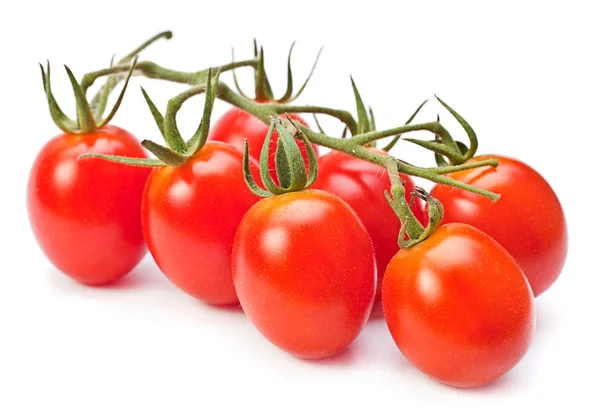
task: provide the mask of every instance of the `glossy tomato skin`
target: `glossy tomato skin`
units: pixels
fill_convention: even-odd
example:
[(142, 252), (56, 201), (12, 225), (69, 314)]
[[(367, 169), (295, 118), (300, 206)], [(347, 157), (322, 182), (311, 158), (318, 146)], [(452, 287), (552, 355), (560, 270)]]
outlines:
[[(377, 262), (378, 280), (376, 299), (381, 299), (381, 281), (386, 268), (390, 260), (398, 251), (398, 236), (401, 226), (400, 221), (385, 198), (385, 191), (390, 191), (391, 186), (387, 170), (380, 166), (338, 151), (332, 151), (319, 158), (319, 174), (313, 188), (328, 191), (341, 198), (350, 205), (360, 218), (368, 231), (373, 243)], [(400, 174), (406, 191), (405, 196), (409, 203), (415, 186), (413, 181), (408, 175)], [(424, 217), (422, 200), (415, 199), (411, 209), (419, 221), (423, 222)], [(381, 154), (388, 154), (380, 150), (371, 149)]]
[(443, 383), (458, 387), (476, 387), (491, 382), (513, 368), (525, 354), (533, 339), (536, 319), (533, 294), (525, 276), (512, 256), (499, 244), (483, 232), (465, 224), (452, 223), (440, 227), (427, 239), (411, 248), (402, 250), (392, 259), (384, 275), (382, 301), (385, 320), (395, 342), (410, 363), (426, 374)]
[(241, 223), (235, 239), (232, 261), (235, 287), (243, 309), (257, 329), (274, 345), (298, 357), (312, 359), (328, 357), (344, 349), (356, 338), (368, 319), (374, 301), (376, 270), (373, 248), (367, 231), (354, 211), (338, 197), (324, 191), (308, 190), (263, 199), (249, 210)]
[(500, 163), (497, 168), (485, 167), (455, 173), (448, 176), (457, 180), (501, 194), (501, 198), (495, 203), (484, 197), (463, 190), (442, 185), (436, 185), (430, 193), (444, 204), (444, 223), (459, 222), (471, 225), (483, 231), (495, 239), (511, 253), (526, 274), (535, 296), (539, 295), (549, 288), (559, 276), (566, 259), (568, 243), (568, 237), (565, 216), (559, 200), (549, 184), (539, 173), (524, 163), (512, 158), (493, 155), (481, 155), (470, 161), (476, 161), (492, 158), (498, 159)]
[[(237, 108), (232, 108), (227, 112), (213, 125), (208, 140), (225, 142), (235, 147), (242, 152), (244, 151), (244, 144), (246, 138), (248, 141), (249, 155), (259, 161), (262, 148), (268, 133), (269, 126), (256, 117)], [(275, 157), (278, 134), (273, 132), (269, 151), (270, 151), (269, 167), (271, 171), (275, 171)], [(305, 144), (300, 140), (296, 140), (300, 149), (306, 165), (308, 168), (308, 158)], [(289, 114), (290, 118), (297, 121), (303, 125), (309, 126), (301, 117), (296, 114)], [(318, 147), (313, 144), (313, 148), (318, 157), (319, 154)]]
[[(245, 213), (259, 198), (250, 191), (244, 182), (242, 166), (242, 154), (229, 144), (208, 141), (201, 150), (180, 167), (165, 167), (154, 169), (148, 180), (144, 195), (142, 210), (144, 233), (150, 251), (161, 270), (175, 285), (190, 295), (209, 304), (222, 305), (238, 303), (232, 280), (231, 267), (231, 254), (235, 232)], [(251, 159), (254, 175), (258, 177), (256, 162)]]
[(30, 173), (27, 200), (29, 219), (38, 244), (51, 262), (65, 274), (84, 284), (93, 285), (106, 284), (122, 277), (137, 265), (146, 251), (141, 228), (141, 201), (145, 182), (151, 169), (123, 165), (98, 159), (85, 159), (77, 161), (79, 155), (90, 152), (132, 157), (147, 157), (139, 143), (129, 132), (114, 126), (105, 126), (92, 133), (76, 135), (63, 133), (49, 141), (38, 154)]

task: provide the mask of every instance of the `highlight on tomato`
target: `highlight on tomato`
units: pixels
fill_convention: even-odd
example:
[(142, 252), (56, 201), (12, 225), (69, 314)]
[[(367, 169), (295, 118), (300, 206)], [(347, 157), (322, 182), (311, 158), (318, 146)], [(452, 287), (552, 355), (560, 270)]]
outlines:
[(248, 170), (245, 171), (248, 184), (253, 191), (264, 198), (253, 206), (244, 217), (236, 234), (232, 256), (234, 285), (243, 310), (259, 331), (274, 345), (296, 357), (312, 359), (328, 357), (345, 349), (358, 335), (368, 319), (374, 300), (376, 280), (376, 268), (372, 243), (364, 226), (350, 206), (330, 192), (305, 189), (314, 182), (317, 173), (316, 158), (306, 138), (296, 131), (307, 146), (311, 163), (308, 178), (295, 140), (281, 123), (272, 121), (270, 131), (277, 128), (282, 159), (277, 160), (277, 174), (280, 187), (270, 178), (267, 162), (270, 141), (265, 142), (261, 158), (261, 178), (267, 190), (258, 188)]
[(382, 297), (384, 317), (394, 341), (408, 361), (424, 373), (441, 382), (455, 387), (474, 387), (486, 384), (498, 378), (513, 368), (526, 353), (533, 339), (536, 319), (533, 293), (522, 270), (512, 256), (497, 242), (483, 232), (466, 224), (452, 223), (437, 228), (443, 215), (443, 206), (423, 190), (418, 189), (417, 194), (428, 202), (430, 220), (427, 228), (421, 236), (402, 249), (393, 257), (384, 274)]
[(497, 159), (500, 164), (496, 167), (481, 167), (449, 174), (450, 178), (500, 194), (501, 198), (495, 204), (481, 196), (465, 190), (444, 185), (436, 185), (430, 193), (444, 205), (444, 223), (460, 222), (471, 225), (485, 232), (501, 244), (517, 261), (528, 279), (535, 296), (539, 296), (556, 281), (565, 263), (568, 245), (568, 236), (565, 215), (559, 200), (552, 188), (542, 176), (528, 165), (514, 158), (495, 155), (483, 155), (472, 158), (469, 162), (475, 162), (491, 158)]
[[(238, 108), (233, 107), (214, 123), (209, 136), (209, 141), (218, 141), (227, 143), (235, 147), (243, 154), (246, 140), (248, 144), (249, 155), (258, 161), (270, 126), (258, 118)], [(245, 98), (261, 104), (277, 105), (290, 103), (298, 98), (308, 83), (316, 67), (321, 51), (319, 53), (313, 65), (311, 72), (297, 93), (293, 94), (293, 77), (291, 67), (291, 59), (294, 43), (291, 47), (288, 56), (288, 84), (285, 94), (280, 98), (276, 100), (267, 77), (264, 65), (264, 48), (258, 48), (255, 40), (254, 47), (254, 54), (258, 62), (255, 72), (255, 95), (254, 100), (243, 93), (233, 72), (235, 83), (240, 94)], [(270, 163), (269, 167), (271, 171), (275, 172), (275, 155), (278, 138), (278, 132), (273, 130), (269, 157)], [(296, 141), (300, 148), (307, 170), (308, 168), (308, 154), (303, 141)], [(289, 113), (289, 117), (308, 127), (308, 123), (300, 116), (294, 113)], [(319, 148), (313, 144), (313, 149), (317, 156), (319, 155)]]

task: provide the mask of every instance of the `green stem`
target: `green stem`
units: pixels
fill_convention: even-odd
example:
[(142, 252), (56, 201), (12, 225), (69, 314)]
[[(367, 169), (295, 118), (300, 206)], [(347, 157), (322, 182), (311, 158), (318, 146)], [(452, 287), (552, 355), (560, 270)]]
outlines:
[(409, 239), (416, 239), (420, 237), (425, 230), (413, 213), (405, 197), (405, 189), (399, 174), (397, 162), (393, 159), (388, 159), (386, 166), (391, 183), (391, 190), (389, 195), (386, 190), (386, 197), (389, 203), (400, 220), (402, 224), (402, 229), (398, 239), (400, 245), (404, 242), (404, 232), (408, 233)]
[(420, 168), (403, 162), (399, 162), (399, 171), (403, 173), (432, 181), (439, 184), (442, 184), (451, 186), (466, 190), (486, 197), (495, 202), (500, 198), (500, 195), (481, 188), (476, 187), (469, 184), (458, 181), (449, 177), (444, 176), (436, 172), (437, 168)]
[[(393, 157), (376, 153), (360, 144), (363, 140), (367, 144), (373, 141), (405, 132), (420, 130), (442, 133), (448, 133), (439, 122), (429, 122), (429, 123), (409, 125), (378, 132), (372, 132), (344, 139), (331, 137), (324, 134), (315, 132), (304, 126), (299, 127), (311, 142), (325, 147), (346, 153), (361, 159), (366, 160), (386, 168), (390, 160), (397, 162), (398, 170), (402, 173), (423, 178), (439, 183), (449, 185), (482, 195), (494, 201), (499, 200), (499, 195), (483, 189), (446, 177), (442, 175), (444, 169), (451, 171), (450, 167), (444, 168), (421, 168), (399, 161)], [(220, 82), (217, 95), (221, 99), (255, 116), (269, 125), (271, 116), (278, 116), (280, 111), (290, 111), (286, 105), (258, 104), (251, 100), (242, 97), (236, 93), (225, 84)], [(365, 141), (367, 137), (371, 141)], [(465, 170), (466, 164), (461, 170)]]
[(302, 106), (282, 104), (272, 104), (271, 107), (274, 111), (280, 114), (287, 113), (300, 113), (323, 114), (337, 118), (347, 126), (353, 136), (357, 131), (357, 124), (353, 116), (348, 111), (341, 110), (318, 106)]
[[(272, 103), (258, 103), (250, 99), (241, 96), (235, 92), (224, 83), (219, 83), (218, 97), (222, 100), (257, 117), (269, 125), (271, 116), (278, 116), (285, 113), (302, 113), (325, 114), (332, 116), (338, 119), (342, 122), (354, 133), (357, 126), (356, 122), (350, 113), (346, 111), (317, 106), (302, 106)], [(336, 140), (329, 136), (335, 142)]]
[(359, 145), (365, 145), (378, 140), (393, 136), (410, 132), (423, 131), (428, 131), (440, 136), (443, 144), (450, 146), (455, 147), (457, 152), (460, 152), (449, 132), (448, 132), (438, 121), (418, 124), (411, 124), (380, 131), (369, 132), (364, 134), (358, 135), (353, 137), (354, 142)]
[(470, 169), (488, 166), (497, 167), (500, 162), (496, 159), (487, 159), (476, 162), (470, 163), (465, 163), (460, 165), (440, 167), (431, 168), (429, 169), (432, 173), (441, 174), (445, 174), (457, 172)]
[[(195, 72), (182, 72), (169, 69), (150, 61), (137, 62), (134, 75), (141, 75), (148, 78), (169, 81), (184, 84), (194, 85), (206, 82), (206, 77), (208, 73), (208, 69)], [(125, 64), (122, 64), (88, 73), (84, 75), (81, 81), (81, 86), (84, 92), (100, 77), (119, 74), (123, 74), (129, 71), (131, 65)], [(242, 67), (256, 67), (257, 63), (256, 59), (241, 61), (226, 64), (220, 67), (220, 72), (228, 71)]]
[[(370, 132), (346, 138), (337, 138), (315, 132), (304, 126), (299, 127), (310, 142), (346, 153), (387, 168), (391, 160), (395, 162), (399, 172), (415, 176), (467, 190), (487, 197), (495, 201), (500, 197), (496, 194), (443, 176), (445, 173), (488, 165), (493, 165), (493, 161), (480, 162), (473, 165), (456, 166), (464, 161), (457, 144), (439, 121), (406, 125), (381, 131)], [(454, 166), (439, 168), (420, 168), (397, 160), (392, 157), (375, 153), (365, 146), (375, 141), (389, 137), (415, 131), (427, 131), (439, 136), (449, 159)], [(270, 118), (289, 112), (301, 113), (326, 114), (337, 118), (345, 124), (352, 134), (356, 134), (358, 128), (355, 120), (349, 112), (317, 106), (301, 106), (269, 103), (261, 104), (239, 95), (223, 83), (218, 82), (217, 97), (257, 117), (269, 125)], [(135, 73), (151, 78), (192, 85), (193, 87), (169, 103), (169, 112), (173, 116), (187, 96), (204, 92), (208, 69), (195, 72), (181, 72), (165, 68), (153, 62), (145, 61), (136, 64)], [(82, 80), (81, 85), (84, 93), (98, 77), (123, 73), (130, 70), (130, 65), (118, 65), (113, 67), (86, 74)], [(171, 135), (166, 136), (174, 139), (175, 144), (170, 144), (178, 151), (183, 150), (185, 145), (174, 123), (174, 117), (164, 122)], [(249, 60), (229, 63), (218, 68), (222, 72), (246, 66), (258, 68), (259, 58)]]
[(127, 55), (120, 59), (118, 63), (121, 64), (129, 63), (131, 61), (140, 53), (148, 47), (159, 39), (163, 38), (168, 40), (172, 38), (172, 31), (164, 31), (154, 36), (146, 41), (131, 52)]

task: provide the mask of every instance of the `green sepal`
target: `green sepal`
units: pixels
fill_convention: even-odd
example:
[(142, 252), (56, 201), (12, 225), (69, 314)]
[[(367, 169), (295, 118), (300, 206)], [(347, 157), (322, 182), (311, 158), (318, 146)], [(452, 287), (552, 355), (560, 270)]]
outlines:
[(183, 156), (172, 150), (168, 148), (149, 140), (144, 140), (141, 144), (142, 146), (156, 156), (156, 157), (167, 165), (175, 167), (181, 166), (186, 163), (187, 157)]
[(43, 81), (44, 90), (47, 98), (50, 113), (52, 118), (55, 123), (62, 131), (73, 134), (78, 132), (78, 128), (77, 123), (66, 116), (59, 106), (55, 99), (51, 88), (50, 65), (49, 60), (47, 63), (47, 69), (45, 72), (41, 62), (40, 65)]
[[(320, 123), (316, 115), (317, 114), (313, 114), (313, 117), (318, 129), (321, 134), (325, 134), (325, 132)], [(347, 127), (344, 128), (347, 129)]]
[[(278, 147), (281, 146), (284, 152), (285, 157), (285, 161), (276, 161), (276, 166), (278, 178), (281, 173), (289, 172), (289, 185), (280, 185), (288, 192), (301, 190), (305, 188), (307, 181), (307, 176), (306, 169), (300, 149), (293, 136), (283, 124), (277, 121), (275, 127), (278, 133)], [(297, 128), (292, 124), (293, 128)]]
[(434, 155), (436, 164), (438, 167), (446, 167), (450, 165), (450, 163), (446, 160), (444, 156), (438, 153), (434, 153), (436, 154)]
[(78, 161), (87, 158), (97, 158), (113, 162), (132, 166), (143, 167), (160, 167), (165, 166), (165, 163), (157, 159), (127, 157), (125, 157), (104, 154), (96, 153), (87, 153), (80, 155), (77, 159)]
[(275, 164), (277, 169), (276, 174), (279, 181), (280, 186), (285, 189), (289, 188), (291, 184), (291, 172), (287, 163), (288, 158), (280, 140), (278, 140), (276, 148), (275, 159)]
[(169, 100), (167, 107), (167, 111), (164, 118), (164, 137), (167, 144), (172, 150), (183, 155), (187, 150), (187, 146), (177, 126), (176, 115), (185, 100), (192, 96), (190, 89)]
[[(251, 100), (250, 96), (249, 96), (242, 91), (241, 87), (237, 78), (236, 72), (234, 68), (231, 71), (233, 76), (234, 84), (239, 94), (246, 99)], [(235, 56), (234, 49), (232, 46), (232, 62), (235, 62)]]
[(95, 122), (94, 117), (84, 92), (71, 71), (65, 64), (65, 69), (68, 75), (74, 94), (76, 102), (76, 106), (78, 123), (78, 127), (81, 132), (84, 133), (92, 132), (97, 129), (96, 120)]
[[(246, 182), (253, 193), (259, 196), (264, 197), (292, 192), (300, 191), (313, 184), (317, 176), (317, 163), (314, 149), (296, 122), (291, 120), (288, 115), (287, 122), (297, 131), (293, 136), (278, 118), (272, 118), (267, 135), (262, 147), (260, 159), (260, 173), (264, 189), (257, 186), (250, 173), (248, 163), (248, 146), (246, 140), (244, 159), (244, 174)], [(281, 185), (276, 184), (269, 170), (269, 152), (274, 130), (277, 131), (278, 142), (275, 160), (276, 166), (276, 175)], [(307, 174), (300, 148), (296, 141), (296, 136), (300, 136), (307, 148), (309, 164), (309, 173)]]
[(469, 148), (467, 145), (460, 141), (456, 141), (458, 147), (460, 151), (463, 155), (464, 156), (469, 152)]
[(256, 195), (262, 198), (266, 198), (274, 195), (266, 190), (261, 188), (254, 180), (251, 173), (249, 163), (249, 159), (248, 142), (246, 139), (245, 141), (243, 159), (243, 163), (244, 179), (247, 185), (252, 192)]
[(477, 136), (475, 132), (471, 126), (464, 118), (448, 105), (437, 96), (435, 96), (437, 100), (441, 103), (444, 108), (450, 112), (464, 129), (468, 136), (470, 145), (469, 146), (466, 153), (463, 153), (463, 157), (461, 163), (471, 158), (476, 154), (478, 146), (478, 141)]
[(411, 247), (427, 239), (440, 225), (443, 219), (444, 211), (443, 206), (440, 201), (433, 197), (426, 191), (422, 187), (416, 186), (412, 192), (412, 196), (420, 199), (426, 202), (427, 205), (428, 221), (423, 231), (417, 238), (404, 240), (404, 234), (406, 230), (404, 225), (401, 230), (400, 236), (404, 242), (401, 246), (403, 248)]
[(130, 80), (134, 70), (137, 63), (137, 57), (135, 57), (132, 63), (129, 71), (125, 79), (125, 83), (113, 107), (107, 116), (98, 124), (98, 128), (102, 127), (110, 122), (116, 113), (121, 104), (123, 99)]
[(363, 134), (371, 131), (370, 127), (370, 123), (369, 116), (367, 112), (366, 108), (354, 81), (351, 76), (351, 82), (355, 98), (357, 111), (358, 121), (357, 135)]
[[(421, 103), (413, 113), (407, 120), (404, 125), (409, 125), (414, 119), (423, 107), (428, 101), (429, 100), (426, 100)], [(401, 136), (397, 134), (393, 139), (388, 145), (382, 148), (382, 150), (387, 152), (391, 151), (391, 150), (399, 140)]]
[(374, 113), (372, 107), (369, 107), (370, 123), (369, 122), (370, 130), (372, 131), (376, 131), (376, 126)]
[[(295, 100), (302, 94), (312, 77), (317, 65), (323, 49), (323, 47), (320, 48), (310, 72), (298, 91), (294, 95), (293, 71), (292, 73), (291, 59), (295, 43), (291, 45), (288, 55), (287, 64), (287, 85), (286, 90), (282, 97), (278, 99), (274, 99), (273, 91), (266, 73), (264, 59), (264, 48), (259, 48), (254, 38), (254, 57), (258, 60), (255, 70), (255, 96), (254, 100), (258, 101), (271, 102), (282, 104), (289, 103)], [(241, 96), (252, 101), (251, 97), (243, 92), (239, 83), (235, 69), (232, 69), (234, 85)], [(235, 62), (235, 56), (234, 49), (232, 46), (232, 62)]]
[(266, 138), (264, 142), (261, 150), (260, 161), (260, 173), (263, 184), (268, 192), (269, 192), (273, 195), (279, 195), (285, 193), (287, 190), (277, 185), (276, 185), (271, 176), (269, 169), (270, 149), (270, 145), (272, 138), (273, 131), (277, 122), (276, 118), (272, 118)]
[(423, 140), (405, 137), (400, 138), (404, 141), (418, 145), (426, 149), (450, 158), (455, 158), (457, 157), (456, 153), (452, 150), (450, 150), (448, 146), (443, 144), (438, 141), (428, 140)]
[[(99, 120), (104, 113), (107, 102), (107, 97), (104, 99), (105, 90), (108, 91), (108, 95), (112, 91), (123, 78), (125, 76), (120, 75), (116, 76), (109, 76), (105, 82), (104, 86), (100, 88), (99, 92), (93, 97), (90, 103), (91, 109), (93, 110), (97, 120)], [(129, 63), (136, 56), (156, 41), (163, 38), (168, 40), (172, 38), (172, 31), (164, 31), (154, 36), (143, 43), (118, 61), (117, 64), (121, 65)], [(112, 66), (112, 59), (111, 61), (111, 68)]]
[(306, 134), (302, 130), (298, 122), (293, 120), (287, 116), (288, 120), (295, 126), (297, 130), (297, 134), (295, 137), (300, 137), (304, 143), (307, 151), (308, 163), (309, 171), (307, 180), (304, 188), (308, 188), (314, 184), (317, 179), (318, 173), (318, 166), (317, 157), (314, 149)]
[(100, 110), (104, 110), (105, 106), (101, 104), (107, 100), (109, 90), (105, 87), (102, 89), (99, 101), (100, 108), (93, 110), (81, 85), (78, 83), (69, 67), (65, 66), (66, 71), (74, 93), (76, 103), (77, 121), (72, 120), (65, 115), (58, 105), (52, 92), (50, 77), (50, 65), (48, 61), (46, 72), (40, 63), (45, 93), (47, 97), (50, 113), (53, 120), (58, 127), (65, 132), (72, 134), (80, 134), (92, 132), (109, 123), (114, 116), (122, 102), (131, 76), (138, 59), (134, 59), (122, 90), (110, 113), (101, 121), (98, 121), (101, 116)]
[(210, 128), (210, 121), (214, 103), (216, 98), (219, 80), (220, 72), (218, 68), (213, 71), (212, 67), (208, 72), (206, 87), (205, 101), (202, 119), (200, 124), (197, 130), (190, 140), (187, 143), (187, 154), (191, 155), (199, 151), (203, 147), (207, 140)]
[(163, 139), (165, 138), (164, 123), (164, 117), (161, 112), (160, 112), (143, 87), (140, 87), (145, 100), (152, 114), (156, 124), (160, 132)]
[(258, 63), (255, 74), (255, 82), (256, 90), (255, 92), (256, 100), (261, 101), (272, 101), (274, 96), (271, 88), (270, 83), (267, 77), (264, 65), (264, 48), (261, 47), (258, 56)]
[[(108, 103), (108, 99), (111, 91), (111, 83), (106, 82), (101, 88), (96, 96), (92, 100), (90, 103), (90, 107), (94, 115), (95, 120), (100, 120), (105, 110)], [(114, 60), (115, 56), (113, 55), (110, 63), (109, 68), (112, 68), (114, 64)]]
[[(460, 164), (465, 163), (461, 161), (464, 159), (465, 154), (467, 154), (469, 149), (465, 144), (459, 141), (455, 141), (456, 144), (459, 150), (459, 153), (457, 153), (446, 145), (441, 144), (441, 141), (438, 140), (430, 142), (430, 146), (426, 146), (422, 144), (418, 144), (424, 147), (436, 152), (435, 156), (435, 160), (438, 167), (444, 167), (452, 165), (450, 164), (445, 157), (449, 158), (456, 162), (462, 162)], [(416, 143), (417, 140), (405, 139), (409, 141)], [(436, 143), (440, 148), (438, 149), (434, 149)]]
[(319, 50), (317, 55), (310, 72), (304, 82), (294, 96), (285, 101), (285, 103), (293, 102), (294, 101), (302, 94), (312, 77), (316, 68), (322, 52), (323, 51), (323, 47), (322, 46)]
[[(436, 164), (439, 167), (446, 167), (450, 165), (450, 164), (443, 154), (437, 153), (435, 153), (434, 156)], [(440, 137), (438, 133), (436, 133), (434, 143), (442, 144), (441, 138)], [(437, 114), (436, 121), (438, 123), (440, 122), (440, 118), (439, 114)]]
[(285, 103), (292, 97), (293, 93), (293, 77), (291, 65), (291, 60), (293, 49), (295, 45), (294, 41), (291, 46), (288, 54), (287, 67), (287, 86), (286, 91), (282, 97), (276, 102), (281, 103)]

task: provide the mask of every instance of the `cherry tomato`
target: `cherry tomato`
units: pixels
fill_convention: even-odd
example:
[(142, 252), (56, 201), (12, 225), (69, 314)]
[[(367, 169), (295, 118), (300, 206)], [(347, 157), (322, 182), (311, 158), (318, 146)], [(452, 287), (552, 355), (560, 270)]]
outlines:
[[(209, 304), (233, 304), (238, 301), (232, 281), (231, 266), (231, 254), (235, 232), (245, 213), (259, 198), (250, 192), (244, 181), (242, 166), (242, 154), (232, 146), (218, 142), (207, 142), (203, 148), (180, 167), (163, 167), (154, 169), (147, 182), (142, 207), (144, 234), (150, 251), (161, 270), (173, 283), (188, 294)], [(252, 160), (252, 166), (256, 176), (257, 164)]]
[[(247, 138), (248, 142), (249, 155), (259, 161), (262, 147), (268, 133), (269, 126), (256, 117), (237, 108), (233, 108), (227, 112), (213, 125), (209, 136), (209, 140), (216, 141), (221, 141), (232, 145), (242, 152), (244, 151), (244, 143)], [(269, 167), (271, 171), (275, 172), (275, 155), (276, 151), (278, 134), (274, 131), (271, 137)], [(302, 140), (298, 140), (297, 143), (300, 149), (305, 162), (305, 165), (308, 169), (308, 158), (305, 144)], [(297, 121), (303, 125), (309, 126), (301, 117), (296, 114), (289, 114), (290, 118)], [(318, 157), (318, 147), (313, 145), (315, 152)]]
[[(379, 299), (381, 294), (381, 280), (389, 262), (398, 250), (398, 233), (401, 227), (401, 223), (385, 198), (384, 192), (390, 190), (391, 186), (388, 174), (385, 168), (338, 151), (333, 151), (319, 158), (319, 174), (316, 182), (313, 187), (330, 192), (341, 198), (355, 210), (370, 234), (375, 250), (378, 274), (378, 282), (376, 298)], [(406, 190), (406, 199), (410, 202), (411, 194), (414, 189), (414, 183), (408, 175), (400, 174)], [(419, 221), (423, 222), (423, 209), (421, 200), (415, 199), (411, 209)], [(383, 151), (373, 150), (382, 154), (388, 154)]]
[(84, 284), (93, 285), (105, 284), (120, 278), (136, 266), (146, 252), (141, 225), (141, 201), (145, 182), (150, 172), (147, 168), (132, 167), (97, 159), (76, 160), (79, 155), (90, 152), (132, 157), (146, 157), (145, 151), (130, 133), (114, 126), (106, 126), (91, 133), (83, 134), (62, 134), (49, 141), (38, 154), (30, 174), (27, 197), (29, 218), (35, 236), (44, 253), (55, 266), (69, 276)]
[(461, 223), (451, 223), (438, 228), (429, 238), (411, 248), (400, 250), (389, 264), (384, 276), (382, 300), (385, 319), (394, 340), (409, 362), (426, 374), (448, 385), (459, 387), (476, 387), (490, 382), (513, 368), (524, 355), (531, 344), (535, 328), (535, 313), (534, 298), (525, 276), (512, 256), (494, 240), (476, 228)]
[(562, 207), (555, 193), (543, 177), (528, 165), (513, 158), (492, 155), (475, 157), (472, 161), (494, 158), (500, 161), (498, 168), (484, 167), (454, 173), (449, 176), (457, 180), (501, 194), (501, 198), (494, 204), (487, 198), (459, 189), (437, 184), (430, 194), (440, 200), (445, 209), (444, 223), (462, 222), (473, 226), (485, 232), (506, 248), (517, 261), (525, 273), (536, 297), (549, 288), (559, 276), (566, 259), (568, 243), (566, 220)]
[(233, 254), (233, 271), (235, 287), (242, 307), (254, 325), (270, 342), (293, 355), (303, 358), (323, 358), (343, 350), (356, 338), (368, 319), (374, 301), (376, 268), (372, 244), (365, 228), (356, 214), (346, 203), (332, 194), (317, 190), (306, 190), (263, 199), (250, 209), (241, 223), (235, 239)]

